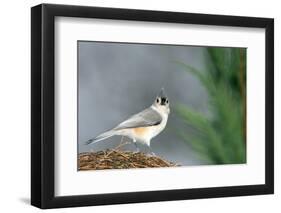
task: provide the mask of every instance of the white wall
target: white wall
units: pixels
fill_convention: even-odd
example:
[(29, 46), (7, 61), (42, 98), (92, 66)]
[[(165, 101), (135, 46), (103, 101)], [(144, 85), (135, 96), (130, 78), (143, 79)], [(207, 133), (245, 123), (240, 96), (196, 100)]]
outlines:
[[(0, 121), (1, 129), (0, 133), (2, 149), (0, 156), (1, 167), (0, 184), (0, 206), (1, 212), (9, 211), (28, 212), (38, 212), (39, 210), (29, 205), (30, 187), (30, 7), (37, 4), (41, 3), (41, 1), (32, 0), (26, 1), (14, 1), (1, 1), (1, 14), (0, 52), (1, 56), (0, 85), (1, 102), (0, 107)], [(281, 194), (281, 172), (280, 168), (281, 156), (280, 146), (281, 134), (279, 130), (281, 126), (281, 101), (280, 92), (281, 88), (280, 83), (281, 77), (280, 72), (276, 72), (275, 95), (275, 106), (276, 110), (275, 117), (276, 134), (275, 141), (275, 154), (276, 170), (275, 195), (258, 196), (181, 201), (155, 203), (120, 205), (84, 208), (77, 208), (67, 209), (67, 213), (76, 211), (87, 212), (99, 211), (106, 212), (132, 212), (139, 211), (148, 212), (152, 211), (165, 212), (170, 212), (176, 210), (180, 212), (236, 212), (253, 212), (257, 211), (264, 212), (277, 212), (278, 207), (281, 207), (280, 202)], [(45, 0), (44, 3), (78, 4), (84, 5), (146, 9), (179, 11), (203, 13), (235, 15), (270, 17), (275, 17), (275, 56), (276, 54), (275, 70), (280, 70), (281, 66), (279, 59), (281, 54), (280, 37), (281, 39), (281, 18), (280, 7), (277, 0), (257, 1), (252, 1), (238, 0), (232, 1), (218, 0), (206, 1), (198, 0), (194, 1), (180, 0), (167, 1), (161, 0), (148, 1), (140, 0), (135, 1), (129, 0), (118, 1), (110, 0), (105, 1), (81, 0), (80, 1), (68, 0), (49, 1)], [(51, 211), (62, 212), (66, 212), (65, 208)]]

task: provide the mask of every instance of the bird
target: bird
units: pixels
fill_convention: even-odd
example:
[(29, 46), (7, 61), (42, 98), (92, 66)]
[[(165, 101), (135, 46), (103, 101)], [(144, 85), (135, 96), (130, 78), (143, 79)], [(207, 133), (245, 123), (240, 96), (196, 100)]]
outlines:
[(130, 138), (137, 149), (139, 151), (138, 147), (136, 143), (138, 142), (146, 146), (150, 150), (152, 154), (154, 154), (151, 150), (150, 145), (151, 139), (158, 135), (159, 133), (163, 131), (167, 124), (168, 118), (170, 112), (169, 101), (167, 96), (165, 93), (164, 88), (161, 88), (161, 91), (159, 92), (151, 106), (138, 113), (131, 116), (127, 119), (119, 124), (115, 127), (91, 139), (86, 142), (87, 145), (96, 143), (100, 141), (104, 140), (113, 136), (124, 136)]

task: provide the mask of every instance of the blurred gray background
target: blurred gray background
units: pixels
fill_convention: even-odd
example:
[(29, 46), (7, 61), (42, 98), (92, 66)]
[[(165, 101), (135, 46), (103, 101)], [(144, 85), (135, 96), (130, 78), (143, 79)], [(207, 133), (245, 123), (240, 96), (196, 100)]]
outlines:
[[(132, 115), (150, 106), (161, 88), (164, 87), (170, 102), (171, 111), (167, 125), (163, 132), (151, 140), (151, 147), (154, 153), (168, 160), (184, 165), (197, 165), (201, 164), (188, 145), (181, 140), (176, 134), (177, 126), (182, 124), (173, 110), (174, 103), (182, 103), (194, 108), (199, 111), (203, 112), (207, 112), (207, 95), (204, 89), (195, 77), (185, 72), (182, 67), (173, 62), (173, 60), (180, 61), (193, 66), (199, 69), (204, 69), (204, 47), (165, 45), (135, 44), (83, 41), (78, 41), (78, 101), (78, 152), (96, 151), (115, 147), (120, 143), (121, 137), (116, 136), (94, 144), (89, 145), (85, 145), (84, 142), (98, 135), (103, 132), (112, 128)], [(134, 144), (126, 145), (124, 149), (134, 150)]]

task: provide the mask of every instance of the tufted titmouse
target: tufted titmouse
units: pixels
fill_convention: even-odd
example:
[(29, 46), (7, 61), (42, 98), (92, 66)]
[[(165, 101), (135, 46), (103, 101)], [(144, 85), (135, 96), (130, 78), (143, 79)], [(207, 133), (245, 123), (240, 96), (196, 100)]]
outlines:
[(168, 98), (165, 93), (163, 87), (160, 92), (157, 96), (154, 102), (151, 106), (140, 112), (130, 117), (126, 120), (121, 123), (114, 128), (99, 135), (98, 136), (87, 141), (86, 144), (96, 143), (97, 142), (116, 135), (124, 136), (128, 137), (132, 139), (135, 145), (137, 141), (146, 145), (150, 148), (150, 140), (154, 137), (158, 135), (165, 127), (167, 123), (169, 112), (170, 114), (169, 102)]

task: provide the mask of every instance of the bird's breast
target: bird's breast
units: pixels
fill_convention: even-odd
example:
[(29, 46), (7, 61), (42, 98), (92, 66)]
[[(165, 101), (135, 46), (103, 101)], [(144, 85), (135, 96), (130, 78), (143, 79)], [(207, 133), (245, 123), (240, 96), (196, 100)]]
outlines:
[(160, 124), (155, 126), (153, 126), (154, 133), (152, 137), (154, 137), (160, 133), (166, 126), (168, 118), (168, 116), (164, 115), (166, 116), (162, 116), (162, 120)]

